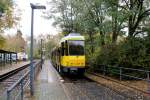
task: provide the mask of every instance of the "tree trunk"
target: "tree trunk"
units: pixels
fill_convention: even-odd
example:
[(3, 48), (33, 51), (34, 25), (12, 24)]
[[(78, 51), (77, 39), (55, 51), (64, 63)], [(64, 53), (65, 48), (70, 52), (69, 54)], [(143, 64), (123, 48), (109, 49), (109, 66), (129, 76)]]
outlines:
[(103, 32), (101, 30), (100, 32), (101, 44), (102, 46), (105, 45), (105, 38), (104, 40), (105, 37)]
[[(117, 31), (118, 27), (117, 29), (118, 25), (116, 24), (118, 24), (117, 19), (118, 19), (117, 15), (118, 17), (118, 7), (112, 7), (113, 12), (117, 12), (116, 13), (115, 15), (112, 15), (112, 31), (113, 29), (112, 38), (112, 43), (116, 43), (117, 38), (118, 34), (117, 32), (119, 31)], [(116, 3), (117, 4), (118, 4), (118, 0), (114, 2)]]
[(113, 29), (112, 38), (112, 43), (116, 43), (117, 37), (118, 36), (117, 29), (117, 17), (116, 15), (113, 19), (112, 24), (112, 31)]
[(91, 51), (93, 55), (94, 52), (94, 48), (93, 41), (92, 32), (91, 31), (87, 34), (89, 34), (90, 44), (91, 42)]

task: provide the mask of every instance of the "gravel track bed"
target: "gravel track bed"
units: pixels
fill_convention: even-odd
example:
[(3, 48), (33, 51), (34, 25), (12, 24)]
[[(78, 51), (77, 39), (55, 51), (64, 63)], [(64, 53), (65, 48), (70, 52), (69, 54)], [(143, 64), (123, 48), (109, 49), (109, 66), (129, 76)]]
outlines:
[(70, 96), (71, 100), (130, 100), (132, 99), (128, 99), (122, 95), (108, 88), (103, 86), (103, 85), (98, 84), (98, 83), (91, 80), (85, 77), (77, 77), (75, 76), (71, 77), (63, 76), (64, 82), (65, 83), (63, 83)]
[(87, 77), (93, 80), (106, 87), (110, 88), (110, 89), (115, 91), (121, 94), (126, 96), (127, 97), (132, 100), (150, 100), (150, 96), (147, 95), (149, 94), (140, 93), (142, 92), (135, 89), (129, 88), (131, 87), (125, 86), (123, 85), (107, 79), (106, 77), (106, 79), (102, 77), (96, 76), (92, 74), (86, 74)]

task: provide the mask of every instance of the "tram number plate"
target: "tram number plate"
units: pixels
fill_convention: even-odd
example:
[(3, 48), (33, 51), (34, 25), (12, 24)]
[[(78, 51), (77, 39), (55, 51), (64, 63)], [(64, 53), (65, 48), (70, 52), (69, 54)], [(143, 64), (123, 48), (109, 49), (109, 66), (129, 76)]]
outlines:
[(70, 68), (70, 70), (77, 70), (77, 68)]

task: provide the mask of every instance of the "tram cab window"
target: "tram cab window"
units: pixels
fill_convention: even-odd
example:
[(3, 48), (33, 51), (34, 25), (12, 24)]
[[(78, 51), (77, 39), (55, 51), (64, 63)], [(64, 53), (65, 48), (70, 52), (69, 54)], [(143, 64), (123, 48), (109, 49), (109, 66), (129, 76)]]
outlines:
[(69, 49), (69, 55), (84, 55), (84, 41), (78, 40), (74, 40), (72, 41), (68, 41)]

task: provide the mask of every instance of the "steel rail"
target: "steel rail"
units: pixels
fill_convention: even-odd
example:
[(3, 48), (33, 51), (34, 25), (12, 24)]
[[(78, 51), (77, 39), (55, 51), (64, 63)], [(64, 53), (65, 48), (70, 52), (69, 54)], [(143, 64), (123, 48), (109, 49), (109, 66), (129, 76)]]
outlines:
[(2, 75), (0, 75), (0, 82), (4, 81), (3, 80), (8, 78), (20, 71), (28, 67), (30, 64), (27, 64), (23, 66), (8, 72)]
[(146, 94), (150, 94), (146, 91), (144, 91), (135, 87), (127, 85), (127, 84), (122, 83), (119, 81), (112, 79), (109, 78), (102, 75), (91, 72), (87, 72), (85, 73), (89, 74), (99, 77), (106, 79), (119, 84), (132, 89), (135, 90), (139, 91), (140, 92)]

